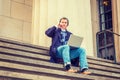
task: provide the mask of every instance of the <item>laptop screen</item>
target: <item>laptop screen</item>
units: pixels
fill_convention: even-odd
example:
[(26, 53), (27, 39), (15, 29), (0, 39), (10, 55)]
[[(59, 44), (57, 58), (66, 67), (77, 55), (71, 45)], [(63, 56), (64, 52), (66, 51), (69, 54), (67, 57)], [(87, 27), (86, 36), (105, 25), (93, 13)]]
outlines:
[(81, 46), (82, 40), (83, 42), (83, 37), (81, 37), (71, 34), (69, 40), (68, 41), (68, 45), (72, 47), (76, 47), (76, 48)]

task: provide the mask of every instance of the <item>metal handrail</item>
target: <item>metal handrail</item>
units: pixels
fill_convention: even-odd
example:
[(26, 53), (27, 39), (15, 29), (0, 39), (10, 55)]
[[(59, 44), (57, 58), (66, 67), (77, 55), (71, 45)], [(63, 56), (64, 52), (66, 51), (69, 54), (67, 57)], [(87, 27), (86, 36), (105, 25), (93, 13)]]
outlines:
[(98, 34), (106, 32), (109, 32), (118, 36), (120, 36), (120, 34), (114, 32), (110, 30), (103, 30), (99, 32), (96, 33)]
[[(102, 30), (103, 31), (97, 32), (96, 37), (97, 37), (96, 41), (97, 40), (97, 43), (99, 42), (99, 39), (98, 38), (100, 34), (104, 33), (104, 34), (108, 32), (117, 35), (117, 36), (120, 36), (120, 34), (116, 33), (110, 30)], [(114, 57), (115, 58), (114, 61), (116, 63), (116, 53), (115, 53), (115, 49), (114, 49), (114, 52), (115, 54), (114, 54)], [(99, 53), (99, 44), (97, 44), (97, 52)], [(105, 45), (104, 46), (105, 47), (107, 45), (106, 40), (105, 43), (104, 43)], [(107, 49), (105, 53), (105, 56), (107, 56)], [(106, 35), (105, 35), (105, 38), (106, 38)], [(114, 41), (113, 41), (113, 44), (114, 44)], [(113, 45), (114, 47), (115, 48), (115, 46)], [(106, 48), (105, 49), (106, 49)]]

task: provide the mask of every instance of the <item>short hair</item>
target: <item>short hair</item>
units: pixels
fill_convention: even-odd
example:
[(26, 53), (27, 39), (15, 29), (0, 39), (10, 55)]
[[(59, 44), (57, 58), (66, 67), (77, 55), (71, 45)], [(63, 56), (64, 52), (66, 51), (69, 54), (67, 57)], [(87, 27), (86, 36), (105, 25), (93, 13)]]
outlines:
[(62, 21), (60, 20), (64, 20), (62, 19), (67, 20), (67, 27), (69, 24), (69, 22), (68, 18), (64, 17), (60, 18), (59, 23)]

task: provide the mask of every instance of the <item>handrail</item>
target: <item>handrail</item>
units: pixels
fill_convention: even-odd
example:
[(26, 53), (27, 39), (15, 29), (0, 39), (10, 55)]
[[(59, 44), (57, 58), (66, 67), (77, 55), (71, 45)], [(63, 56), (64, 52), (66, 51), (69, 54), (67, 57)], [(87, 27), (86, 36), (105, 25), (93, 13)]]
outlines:
[(120, 34), (114, 32), (110, 30), (103, 30), (99, 32), (96, 33), (99, 34), (105, 32), (109, 32), (118, 36), (120, 36)]
[[(99, 54), (99, 47), (98, 49), (99, 45), (98, 43), (99, 41), (99, 37), (98, 36), (103, 33), (106, 34), (108, 32), (114, 34), (118, 36), (120, 36), (120, 34), (114, 32), (109, 29), (110, 30), (103, 30), (99, 32), (96, 33), (96, 36), (97, 40), (96, 38), (97, 42), (97, 51)], [(114, 54), (115, 52), (114, 57), (115, 58), (114, 61), (116, 64), (116, 53), (114, 49)], [(106, 40), (104, 43), (105, 45), (103, 46), (106, 46)], [(105, 34), (104, 36), (106, 37)], [(114, 44), (114, 40), (113, 43)], [(113, 45), (113, 46), (114, 46), (115, 45)], [(105, 53), (106, 55), (106, 52)]]

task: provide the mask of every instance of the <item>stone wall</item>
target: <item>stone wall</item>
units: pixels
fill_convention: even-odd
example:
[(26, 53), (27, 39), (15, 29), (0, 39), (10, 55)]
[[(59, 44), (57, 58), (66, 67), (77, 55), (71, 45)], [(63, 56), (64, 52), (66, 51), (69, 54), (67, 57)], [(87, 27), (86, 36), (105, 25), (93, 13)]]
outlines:
[(0, 36), (3, 37), (9, 38), (12, 39), (21, 41), (30, 42), (31, 40), (30, 41), (31, 37), (31, 31), (32, 15), (32, 0), (0, 0)]

